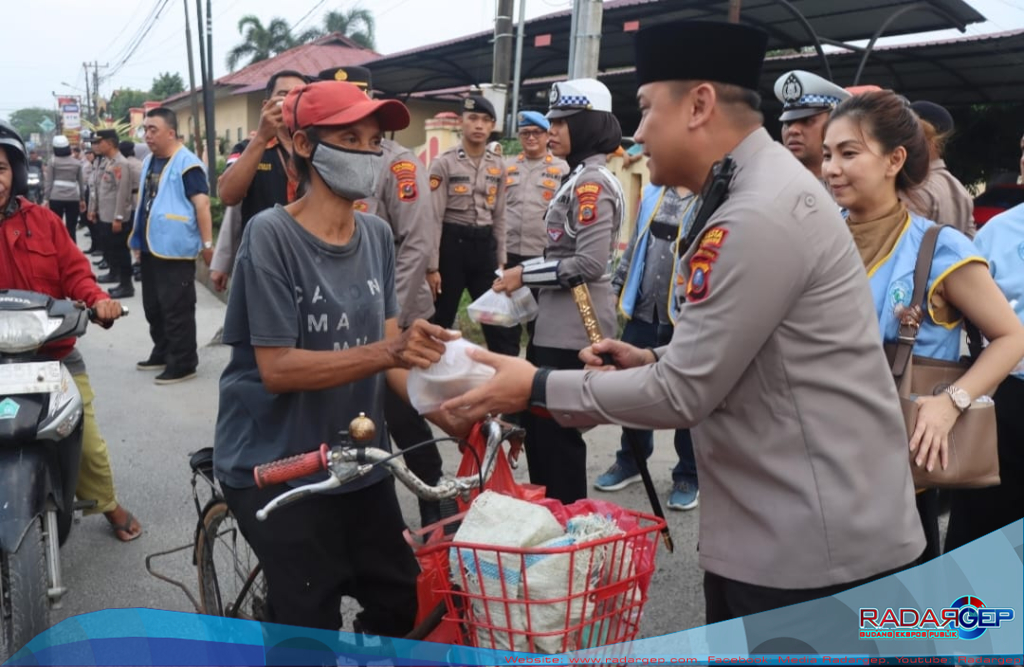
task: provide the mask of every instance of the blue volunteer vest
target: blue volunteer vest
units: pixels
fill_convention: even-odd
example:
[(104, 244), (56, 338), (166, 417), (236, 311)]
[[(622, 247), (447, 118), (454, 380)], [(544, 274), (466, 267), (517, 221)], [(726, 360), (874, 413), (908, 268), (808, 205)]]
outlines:
[[(194, 205), (186, 196), (183, 178), (185, 172), (194, 168), (206, 169), (203, 164), (192, 152), (180, 146), (166, 164), (161, 174), (157, 192), (144, 228), (148, 250), (155, 256), (167, 259), (195, 259), (202, 246)], [(139, 187), (139, 193), (144, 192), (146, 176), (154, 155), (150, 154), (144, 159)], [(140, 226), (136, 224), (129, 239), (130, 247), (137, 250), (143, 249), (138, 234)], [(137, 216), (145, 215), (144, 207), (140, 204)]]
[[(978, 232), (974, 242), (981, 255), (988, 260), (991, 274), (1020, 320), (1024, 323), (1024, 203), (991, 218)], [(1024, 358), (1011, 373), (1016, 377), (1024, 381)]]
[[(884, 343), (893, 343), (897, 341), (899, 321), (895, 313), (897, 306), (909, 306), (914, 290), (913, 277), (919, 251), (925, 231), (935, 223), (913, 214), (908, 214), (908, 219), (900, 236), (891, 252), (867, 272)], [(961, 266), (974, 261), (985, 263), (969, 239), (952, 227), (944, 226), (938, 236), (926, 290), (927, 309), (914, 346), (914, 355), (956, 362), (960, 358), (962, 319), (946, 322), (937, 320), (931, 304), (933, 294), (943, 280)]]
[[(650, 227), (660, 207), (665, 191), (665, 186), (648, 185), (643, 190), (640, 208), (637, 215), (635, 233), (639, 234), (633, 250), (628, 272), (621, 291), (618, 308), (627, 319), (631, 320), (642, 283), (647, 253), (647, 246), (650, 236)], [(684, 218), (679, 225), (679, 237), (683, 237), (688, 231), (692, 220), (699, 207), (693, 202), (684, 214)], [(676, 315), (675, 300), (676, 282), (674, 273), (671, 279), (667, 311), (674, 325)]]

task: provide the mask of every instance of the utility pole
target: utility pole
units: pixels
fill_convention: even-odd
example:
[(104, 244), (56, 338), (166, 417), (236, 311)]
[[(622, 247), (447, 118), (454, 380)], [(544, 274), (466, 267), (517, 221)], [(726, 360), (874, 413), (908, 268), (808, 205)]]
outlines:
[[(602, 31), (603, 5), (602, 0), (576, 0), (576, 9), (574, 9), (575, 26), (572, 35), (572, 60), (570, 61), (569, 78), (597, 78), (600, 50), (600, 43)], [(577, 8), (579, 13), (578, 18), (576, 14)]]
[(217, 197), (217, 158), (218, 152), (216, 148), (217, 136), (215, 125), (215, 101), (214, 76), (212, 38), (212, 0), (207, 0), (206, 4), (207, 14), (206, 18), (207, 56), (207, 62), (208, 72), (206, 77), (207, 81), (204, 85), (204, 107), (206, 111), (207, 143), (207, 153), (210, 157), (208, 173), (210, 196)]
[(511, 80), (513, 41), (514, 36), (512, 30), (513, 26), (512, 15), (514, 8), (514, 0), (497, 0), (497, 14), (495, 18), (494, 49), (494, 60), (492, 78), (492, 83), (496, 86), (508, 86)]
[(85, 72), (86, 98), (86, 117), (90, 119), (93, 123), (97, 120), (94, 113), (92, 105), (92, 99), (90, 89), (89, 78), (88, 63), (83, 62), (83, 68)]
[(729, 0), (729, 10), (728, 21), (731, 23), (739, 23), (740, 21), (741, 4), (742, 0)]
[(519, 12), (516, 41), (516, 48), (513, 81), (512, 109), (510, 126), (507, 128), (506, 135), (511, 137), (515, 135), (517, 129), (522, 66), (522, 60), (525, 26), (525, 10), (526, 0), (519, 0)]
[(100, 97), (99, 88), (99, 76), (98, 71), (100, 67), (107, 68), (110, 64), (106, 64), (101, 67), (96, 60), (93, 64), (93, 87), (92, 91), (94, 98), (93, 108), (97, 118), (97, 123), (103, 119), (99, 117), (99, 101)]
[(193, 51), (192, 46), (190, 25), (188, 13), (188, 0), (183, 0), (183, 4), (185, 12), (185, 28), (187, 47), (187, 53), (189, 69), (190, 88), (190, 92), (193, 126), (194, 128), (193, 133), (194, 139), (193, 146), (197, 156), (202, 157), (202, 149), (200, 140), (201, 132), (198, 107), (198, 101), (195, 84)]

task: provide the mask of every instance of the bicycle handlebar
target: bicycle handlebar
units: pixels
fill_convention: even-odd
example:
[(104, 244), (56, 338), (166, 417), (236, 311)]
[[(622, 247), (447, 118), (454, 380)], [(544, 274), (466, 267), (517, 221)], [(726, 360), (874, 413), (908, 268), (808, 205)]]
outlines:
[(328, 461), (329, 449), (326, 444), (321, 444), (320, 448), (315, 451), (297, 455), (254, 467), (254, 476), (257, 487), (261, 489), (270, 486), (283, 483), (311, 475), (328, 469)]
[(304, 477), (326, 469), (330, 474), (326, 480), (292, 489), (276, 497), (256, 513), (257, 519), (262, 521), (275, 509), (304, 497), (334, 489), (351, 480), (369, 473), (378, 466), (383, 466), (418, 497), (427, 500), (443, 500), (466, 494), (486, 483), (493, 471), (502, 442), (517, 432), (504, 433), (498, 420), (487, 418), (481, 427), (486, 436), (486, 447), (480, 462), (482, 473), (459, 477), (444, 477), (435, 485), (427, 484), (408, 468), (400, 456), (380, 449), (343, 446), (328, 449), (324, 443), (319, 450), (258, 466), (254, 469), (257, 485), (263, 487)]

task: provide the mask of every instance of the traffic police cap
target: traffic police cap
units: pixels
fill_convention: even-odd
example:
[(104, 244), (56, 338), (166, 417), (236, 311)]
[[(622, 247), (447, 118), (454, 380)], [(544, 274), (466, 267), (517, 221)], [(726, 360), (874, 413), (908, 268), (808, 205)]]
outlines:
[(635, 60), (638, 85), (661, 81), (683, 80), (694, 81), (708, 81), (736, 85), (753, 91), (757, 91), (769, 35), (762, 30), (746, 25), (712, 21), (683, 20), (658, 24), (638, 31), (635, 41)]
[(585, 110), (612, 112), (611, 94), (608, 88), (596, 79), (588, 78), (581, 78), (553, 84), (550, 92), (549, 103), (548, 119), (557, 119), (573, 115)]
[(494, 107), (491, 102), (481, 95), (471, 95), (463, 99), (461, 113), (487, 113), (492, 119), (496, 119), (496, 113)]
[(946, 108), (938, 104), (928, 101), (921, 100), (912, 103), (910, 106), (919, 118), (931, 124), (939, 134), (945, 134), (953, 131), (954, 127), (954, 119)]
[(852, 96), (850, 92), (815, 74), (800, 70), (794, 70), (785, 73), (775, 81), (774, 92), (778, 100), (784, 104), (780, 121), (786, 123), (799, 119), (833, 111), (842, 101)]
[(344, 81), (352, 84), (369, 93), (372, 89), (372, 76), (369, 69), (361, 66), (344, 66), (342, 67), (334, 67), (323, 70), (317, 76), (318, 80), (329, 81)]
[(95, 132), (92, 137), (92, 144), (105, 139), (111, 141), (116, 146), (119, 142), (119, 137), (117, 131), (113, 129), (102, 129)]
[(546, 131), (550, 129), (550, 122), (540, 113), (536, 111), (523, 111), (518, 114), (517, 121), (517, 126), (519, 129), (534, 126)]

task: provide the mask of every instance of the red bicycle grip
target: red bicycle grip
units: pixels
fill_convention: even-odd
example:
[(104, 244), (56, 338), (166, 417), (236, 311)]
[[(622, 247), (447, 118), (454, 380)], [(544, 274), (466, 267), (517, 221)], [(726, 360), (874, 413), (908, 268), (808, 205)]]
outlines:
[(254, 476), (257, 487), (261, 489), (272, 485), (279, 484), (311, 475), (326, 470), (328, 466), (328, 455), (329, 449), (326, 444), (322, 444), (318, 450), (286, 458), (254, 467)]

